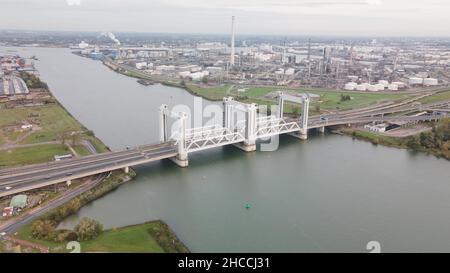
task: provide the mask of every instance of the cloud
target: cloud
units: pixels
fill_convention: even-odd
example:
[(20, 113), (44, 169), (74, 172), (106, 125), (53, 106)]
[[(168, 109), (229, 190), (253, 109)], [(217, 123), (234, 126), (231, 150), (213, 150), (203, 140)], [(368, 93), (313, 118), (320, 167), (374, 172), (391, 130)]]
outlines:
[(228, 18), (236, 14), (240, 33), (260, 33), (271, 34), (275, 33), (310, 34), (334, 34), (338, 33), (353, 34), (406, 35), (449, 35), (448, 30), (450, 23), (450, 0), (444, 0), (188, 0), (184, 1), (180, 0), (0, 0), (1, 4), (0, 28), (21, 29), (117, 30), (121, 31), (223, 33), (230, 31)]

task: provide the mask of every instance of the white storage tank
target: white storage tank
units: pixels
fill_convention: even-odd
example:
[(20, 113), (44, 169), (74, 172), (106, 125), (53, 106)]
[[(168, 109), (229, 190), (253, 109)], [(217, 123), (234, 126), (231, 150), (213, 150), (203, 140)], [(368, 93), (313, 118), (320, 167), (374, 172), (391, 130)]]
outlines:
[(385, 87), (383, 88), (387, 88), (389, 84), (390, 83), (386, 80), (380, 80), (377, 82)]
[(358, 80), (358, 76), (351, 75), (347, 77), (350, 81), (355, 82)]
[(382, 84), (383, 83), (379, 83), (375, 85), (378, 89), (379, 91), (383, 91), (388, 85)]
[(399, 87), (397, 84), (391, 83), (393, 84), (389, 84), (388, 86), (388, 90), (393, 91), (398, 91)]
[(366, 84), (360, 84), (356, 86), (356, 90), (359, 91), (366, 91), (367, 89)]
[(348, 82), (350, 83), (346, 83), (344, 87), (345, 90), (349, 90), (352, 91), (350, 90), (355, 90), (357, 86), (357, 84), (353, 82)]
[(368, 91), (375, 92), (379, 91), (378, 86), (376, 85), (370, 85), (367, 87)]
[(401, 88), (405, 88), (406, 87), (405, 83), (401, 82), (393, 82), (391, 83), (397, 85), (399, 89)]
[(419, 85), (423, 84), (423, 78), (416, 77), (413, 77), (409, 78), (409, 84), (412, 85)]
[(437, 86), (438, 84), (438, 79), (434, 78), (425, 78), (423, 84), (426, 86)]

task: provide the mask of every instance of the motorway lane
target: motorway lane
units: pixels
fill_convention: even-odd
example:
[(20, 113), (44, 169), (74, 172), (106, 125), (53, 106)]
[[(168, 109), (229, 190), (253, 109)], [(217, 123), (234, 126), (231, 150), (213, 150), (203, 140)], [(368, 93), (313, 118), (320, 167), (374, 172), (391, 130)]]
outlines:
[(18, 177), (13, 177), (5, 179), (0, 179), (0, 186), (4, 187), (9, 186), (16, 186), (33, 181), (42, 180), (52, 180), (60, 178), (67, 177), (68, 172), (72, 174), (71, 176), (93, 171), (97, 169), (101, 169), (107, 167), (120, 165), (125, 164), (130, 164), (131, 167), (134, 162), (141, 160), (150, 159), (162, 155), (167, 154), (171, 154), (175, 152), (175, 150), (171, 148), (164, 148), (156, 151), (152, 151), (151, 153), (143, 153), (138, 155), (128, 156), (123, 157), (119, 159), (103, 160), (99, 162), (94, 163), (83, 166), (77, 166), (69, 167), (64, 169), (60, 169), (52, 171), (47, 171), (39, 175), (35, 174), (29, 174)]
[(107, 174), (101, 174), (92, 181), (88, 183), (65, 193), (60, 197), (54, 200), (50, 201), (44, 205), (25, 213), (18, 218), (11, 222), (7, 222), (0, 226), (0, 232), (3, 232), (11, 234), (17, 231), (21, 227), (26, 224), (36, 219), (47, 212), (64, 204), (79, 195), (90, 190), (102, 182), (107, 176)]
[(20, 176), (26, 174), (45, 172), (63, 168), (63, 169), (72, 166), (77, 166), (89, 164), (102, 160), (106, 160), (130, 156), (137, 155), (144, 153), (153, 151), (159, 149), (169, 147), (174, 147), (172, 143), (163, 143), (149, 146), (145, 146), (138, 148), (130, 150), (117, 152), (111, 152), (94, 155), (76, 159), (65, 160), (57, 162), (53, 162), (49, 164), (43, 164), (27, 166), (17, 168), (5, 169), (0, 172), (0, 181), (6, 178)]

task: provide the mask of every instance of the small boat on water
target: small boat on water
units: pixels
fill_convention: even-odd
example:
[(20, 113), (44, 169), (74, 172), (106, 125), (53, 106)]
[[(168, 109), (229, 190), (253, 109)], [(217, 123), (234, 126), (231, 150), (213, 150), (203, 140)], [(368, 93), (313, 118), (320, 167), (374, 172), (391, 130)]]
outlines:
[(154, 82), (150, 80), (139, 79), (137, 82), (140, 84), (144, 85), (145, 86), (149, 86), (154, 84)]

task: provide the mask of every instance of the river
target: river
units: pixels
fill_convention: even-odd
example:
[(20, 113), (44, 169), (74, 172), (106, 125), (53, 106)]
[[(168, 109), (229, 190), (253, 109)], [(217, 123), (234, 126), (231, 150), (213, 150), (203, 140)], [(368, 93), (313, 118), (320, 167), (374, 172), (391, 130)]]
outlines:
[[(328, 134), (323, 136), (316, 135), (304, 142), (286, 136), (281, 138), (279, 150), (272, 152), (245, 153), (233, 147), (220, 148), (190, 155), (190, 167), (181, 169), (169, 161), (158, 162), (135, 168), (138, 175), (136, 179), (86, 206), (62, 224), (70, 228), (83, 216), (97, 219), (107, 228), (136, 224), (160, 218), (167, 223), (193, 252), (367, 252), (366, 246), (369, 241), (379, 241), (382, 251), (390, 252), (405, 251), (450, 251), (450, 165), (448, 161), (423, 154), (379, 146), (342, 136)], [(113, 72), (99, 62), (73, 55), (66, 49), (22, 48), (17, 50), (24, 56), (38, 56), (36, 66), (58, 100), (82, 123), (113, 149), (155, 142), (158, 138), (157, 110), (162, 103), (194, 105), (194, 97), (183, 90), (159, 85), (144, 87), (133, 79)], [(250, 210), (244, 207), (250, 203)]]

